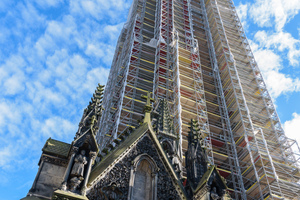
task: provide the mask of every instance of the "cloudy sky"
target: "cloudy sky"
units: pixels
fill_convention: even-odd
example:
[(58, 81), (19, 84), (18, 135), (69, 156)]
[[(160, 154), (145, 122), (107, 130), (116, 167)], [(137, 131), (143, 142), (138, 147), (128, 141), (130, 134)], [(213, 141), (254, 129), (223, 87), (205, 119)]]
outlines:
[[(1, 199), (19, 199), (25, 196), (30, 188), (37, 172), (39, 159), (43, 145), (49, 137), (67, 142), (72, 141), (84, 108), (87, 104), (98, 82), (105, 85), (119, 32), (126, 19), (131, 0), (0, 0), (0, 7), (0, 142), (0, 175)], [(287, 135), (300, 141), (300, 136), (296, 134), (300, 129), (300, 72), (299, 68), (300, 54), (300, 0), (248, 0), (244, 1), (234, 0), (236, 5), (246, 33), (258, 63), (277, 108), (278, 113)]]

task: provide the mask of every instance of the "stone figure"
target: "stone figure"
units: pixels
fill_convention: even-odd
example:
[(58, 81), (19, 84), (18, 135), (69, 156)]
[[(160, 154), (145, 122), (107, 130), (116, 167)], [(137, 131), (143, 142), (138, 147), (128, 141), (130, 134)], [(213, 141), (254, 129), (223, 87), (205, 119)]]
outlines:
[(87, 160), (85, 156), (85, 150), (82, 150), (79, 155), (76, 156), (74, 160), (74, 163), (71, 173), (72, 176), (81, 177), (83, 177), (84, 169), (84, 164), (85, 166), (87, 164)]
[(122, 193), (117, 186), (115, 182), (112, 183), (112, 184), (108, 186), (103, 188), (102, 192), (105, 198), (105, 200), (115, 200), (119, 199), (119, 198), (122, 194)]
[(213, 187), (211, 192), (211, 196), (210, 194), (212, 200), (219, 200), (220, 199), (218, 194), (217, 193), (216, 187)]
[(71, 192), (75, 192), (78, 187), (82, 181), (83, 180), (85, 179), (82, 177), (77, 178), (79, 177), (74, 177), (70, 179), (69, 189)]

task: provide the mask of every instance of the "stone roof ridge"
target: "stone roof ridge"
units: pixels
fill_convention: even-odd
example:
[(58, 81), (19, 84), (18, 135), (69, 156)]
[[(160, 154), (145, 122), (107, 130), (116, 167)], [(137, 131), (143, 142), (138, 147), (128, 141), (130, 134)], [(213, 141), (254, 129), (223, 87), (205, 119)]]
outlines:
[[(126, 129), (120, 134), (118, 136), (116, 139), (114, 139), (103, 148), (101, 152), (99, 152), (98, 157), (100, 157), (100, 162), (108, 155), (113, 151), (128, 138), (131, 134), (131, 133), (135, 131), (136, 129), (131, 128), (133, 127), (129, 127)], [(141, 126), (136, 127), (138, 128)]]

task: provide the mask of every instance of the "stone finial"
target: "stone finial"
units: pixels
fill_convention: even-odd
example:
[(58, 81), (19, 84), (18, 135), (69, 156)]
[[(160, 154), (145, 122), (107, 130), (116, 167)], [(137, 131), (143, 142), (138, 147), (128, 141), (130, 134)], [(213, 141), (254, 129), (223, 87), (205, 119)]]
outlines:
[(154, 100), (151, 96), (152, 94), (152, 92), (149, 92), (148, 90), (147, 95), (141, 95), (142, 98), (147, 100), (146, 103), (145, 107), (144, 105), (144, 109), (145, 115), (143, 123), (144, 121), (144, 123), (149, 122), (150, 124), (151, 115), (150, 117), (151, 110), (152, 112), (152, 107), (151, 103), (155, 101)]

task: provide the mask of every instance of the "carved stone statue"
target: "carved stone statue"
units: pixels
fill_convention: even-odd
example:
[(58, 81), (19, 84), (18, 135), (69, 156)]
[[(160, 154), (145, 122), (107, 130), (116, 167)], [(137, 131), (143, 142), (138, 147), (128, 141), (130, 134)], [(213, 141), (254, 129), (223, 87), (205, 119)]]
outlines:
[(83, 180), (85, 179), (82, 177), (77, 178), (79, 177), (74, 177), (70, 179), (69, 189), (71, 192), (75, 192), (78, 187), (82, 181)]
[(112, 184), (108, 186), (103, 188), (101, 193), (102, 193), (105, 199), (106, 200), (115, 200), (119, 199), (119, 198), (122, 194), (122, 193), (117, 186), (115, 182), (112, 183)]
[(71, 176), (82, 177), (83, 177), (84, 169), (84, 165), (88, 164), (87, 163), (87, 160), (85, 156), (85, 150), (82, 150), (79, 155), (76, 156), (74, 160), (74, 164), (71, 172)]
[(219, 200), (220, 198), (218, 194), (217, 193), (216, 187), (213, 187), (211, 191), (211, 194), (210, 195), (212, 200)]

